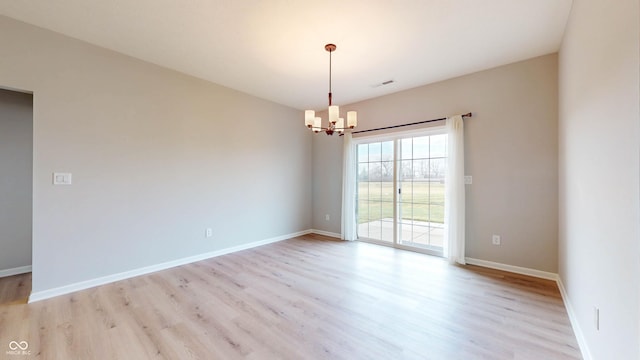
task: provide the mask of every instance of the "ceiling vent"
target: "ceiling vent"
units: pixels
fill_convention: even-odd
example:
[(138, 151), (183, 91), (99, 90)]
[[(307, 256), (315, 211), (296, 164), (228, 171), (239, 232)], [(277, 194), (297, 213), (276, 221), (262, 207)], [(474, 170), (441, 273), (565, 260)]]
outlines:
[(373, 88), (392, 84), (396, 81), (392, 80), (386, 80), (388, 81), (383, 81), (383, 82), (372, 85)]

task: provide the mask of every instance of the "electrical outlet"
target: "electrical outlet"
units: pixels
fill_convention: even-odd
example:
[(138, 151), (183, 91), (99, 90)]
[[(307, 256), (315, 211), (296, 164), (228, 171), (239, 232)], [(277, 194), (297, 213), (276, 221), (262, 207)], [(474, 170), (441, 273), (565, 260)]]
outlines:
[(213, 232), (211, 228), (207, 228), (205, 232), (205, 236), (208, 238), (212, 237), (213, 236)]
[(493, 235), (492, 238), (492, 244), (495, 245), (501, 245), (501, 236), (499, 235)]
[(466, 176), (464, 176), (464, 183), (467, 185), (471, 185), (473, 182), (472, 176), (468, 175)]
[(328, 221), (330, 221), (330, 215), (328, 214), (325, 215), (325, 220)]

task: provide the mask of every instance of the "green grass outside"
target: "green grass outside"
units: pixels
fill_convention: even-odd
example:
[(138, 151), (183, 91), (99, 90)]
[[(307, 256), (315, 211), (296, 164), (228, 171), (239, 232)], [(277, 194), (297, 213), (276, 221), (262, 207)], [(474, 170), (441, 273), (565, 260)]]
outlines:
[[(402, 182), (401, 185), (402, 192), (399, 199), (402, 213), (401, 218), (407, 220), (426, 221), (440, 223), (444, 223), (444, 207), (445, 189), (444, 184), (437, 182)], [(392, 182), (358, 182), (358, 224), (385, 218), (393, 218), (393, 195), (394, 191)]]

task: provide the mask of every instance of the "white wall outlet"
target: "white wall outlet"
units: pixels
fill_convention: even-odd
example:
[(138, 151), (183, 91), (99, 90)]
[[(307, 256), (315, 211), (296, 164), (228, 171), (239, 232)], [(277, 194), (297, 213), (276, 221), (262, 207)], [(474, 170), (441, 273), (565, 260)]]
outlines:
[(325, 220), (328, 221), (330, 221), (330, 215), (328, 214), (325, 215)]
[(492, 244), (495, 245), (501, 245), (501, 236), (499, 235), (493, 235), (492, 238)]
[(464, 184), (468, 185), (472, 184), (472, 176), (464, 176)]
[(213, 232), (212, 228), (207, 228), (205, 231), (205, 235), (208, 239), (209, 238), (213, 236)]
[(599, 309), (598, 307), (594, 307), (594, 323), (595, 329), (599, 331)]

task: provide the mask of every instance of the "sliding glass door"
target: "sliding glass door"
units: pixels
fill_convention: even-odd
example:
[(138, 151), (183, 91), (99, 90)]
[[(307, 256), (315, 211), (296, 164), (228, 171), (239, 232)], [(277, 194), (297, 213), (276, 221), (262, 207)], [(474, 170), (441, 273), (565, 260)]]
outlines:
[(443, 249), (444, 223), (445, 180), (447, 149), (447, 134), (432, 131), (428, 133), (406, 135), (380, 140), (374, 139), (358, 141), (357, 150), (358, 167), (357, 190), (358, 237), (362, 240), (381, 243), (398, 247), (405, 247), (435, 254), (441, 255)]

